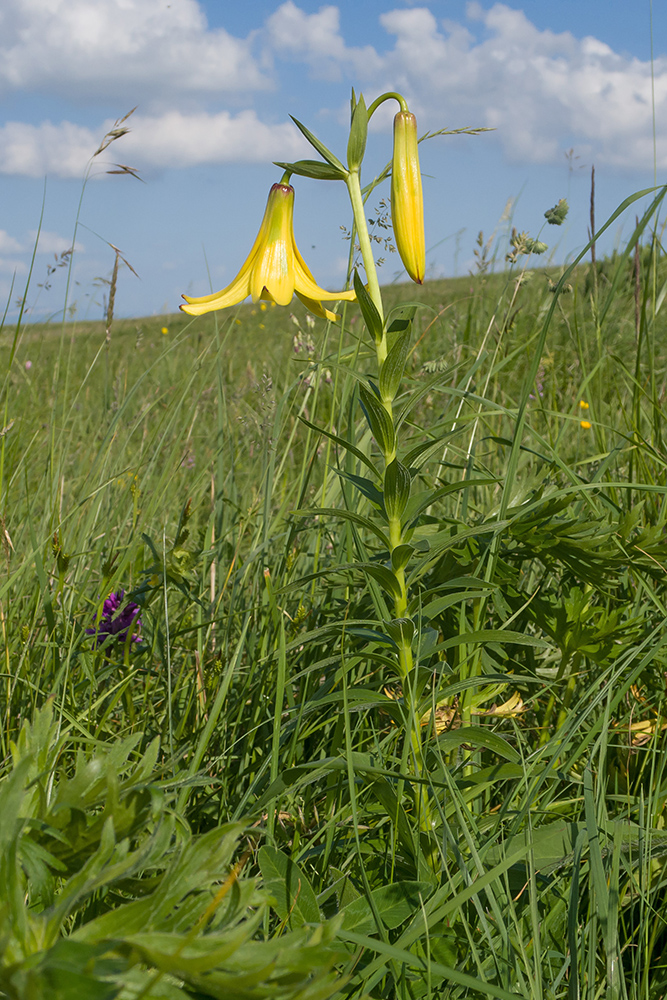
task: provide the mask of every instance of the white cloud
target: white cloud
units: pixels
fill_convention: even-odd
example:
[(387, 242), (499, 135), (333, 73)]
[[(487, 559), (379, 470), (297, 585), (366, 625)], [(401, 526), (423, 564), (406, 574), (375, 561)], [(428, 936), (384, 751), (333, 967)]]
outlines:
[(195, 0), (173, 0), (168, 4), (160, 0), (3, 0), (0, 10), (0, 90), (42, 91), (47, 86), (50, 92), (83, 103), (102, 98), (107, 101), (130, 93), (134, 100), (162, 100), (170, 95), (212, 94), (260, 89), (271, 85), (252, 54), (251, 41), (233, 37), (222, 28), (209, 29), (201, 5)]
[(269, 162), (275, 159), (291, 159), (305, 155), (309, 147), (292, 123), (266, 124), (259, 120), (254, 111), (243, 111), (233, 117), (229, 112), (186, 114), (174, 110), (158, 117), (137, 117), (131, 133), (123, 141), (123, 157), (130, 156), (130, 162), (153, 167), (184, 167), (202, 164)]
[[(24, 262), (0, 258), (0, 272), (8, 272), (12, 274), (23, 274), (27, 272), (27, 266)], [(0, 288), (5, 289), (0, 292), (0, 301), (5, 301), (9, 292), (9, 285), (2, 285)]]
[(371, 45), (360, 48), (347, 47), (343, 37), (340, 33), (340, 10), (334, 6), (324, 6), (315, 14), (306, 14), (291, 0), (287, 0), (267, 19), (266, 28), (272, 50), (283, 56), (308, 62), (315, 77), (338, 80), (343, 66), (356, 72), (382, 69), (382, 59)]
[[(55, 232), (44, 230), (39, 232), (38, 253), (45, 254), (59, 256), (72, 248), (72, 237), (64, 237)], [(37, 230), (31, 230), (29, 234), (30, 247), (32, 247), (38, 236)], [(77, 253), (85, 252), (85, 247), (77, 241), (76, 246)]]
[(51, 174), (61, 177), (82, 177), (86, 164), (99, 143), (99, 137), (95, 137), (90, 130), (69, 122), (62, 122), (58, 126), (46, 121), (37, 126), (20, 122), (9, 122), (0, 128), (0, 173), (37, 177)]
[[(645, 167), (652, 164), (651, 64), (620, 55), (595, 38), (576, 39), (570, 32), (558, 33), (538, 30), (522, 12), (497, 2), (486, 12), (477, 3), (468, 7), (473, 19), (481, 21), (489, 37), (477, 43), (466, 30), (440, 30), (429, 11), (421, 9), (394, 11), (381, 16), (382, 25), (397, 38), (394, 50), (385, 56), (385, 72), (390, 69), (429, 117), (429, 126), (444, 125), (492, 125), (511, 160), (546, 163), (561, 158), (564, 149), (581, 144), (596, 161), (622, 167)], [(658, 121), (663, 121), (667, 112), (667, 61), (663, 57), (655, 62), (655, 92)], [(659, 164), (667, 167), (667, 140), (658, 138)]]
[[(420, 126), (432, 129), (445, 126), (492, 126), (510, 159), (520, 162), (547, 162), (562, 159), (563, 151), (574, 146), (597, 162), (624, 168), (652, 167), (653, 157), (650, 63), (618, 54), (596, 38), (577, 39), (573, 34), (539, 30), (523, 12), (497, 2), (487, 10), (475, 1), (467, 9), (470, 25), (482, 36), (479, 41), (467, 26), (449, 21), (438, 22), (428, 7), (414, 7), (387, 11), (378, 18), (386, 31), (396, 39), (393, 47), (382, 53), (371, 47), (356, 49), (347, 47), (340, 32), (338, 7), (324, 7), (316, 14), (308, 15), (291, 0), (287, 0), (266, 23), (276, 53), (306, 62), (313, 75), (334, 75), (334, 68), (353, 76), (352, 82), (373, 93), (396, 89), (405, 93), (420, 116)], [(660, 57), (654, 63), (659, 165), (667, 168), (667, 59)]]
[(23, 248), (21, 244), (4, 230), (0, 230), (0, 254), (3, 254), (21, 252)]
[[(420, 127), (491, 126), (498, 131), (480, 142), (501, 142), (509, 158), (517, 162), (554, 162), (573, 146), (590, 161), (622, 168), (652, 168), (653, 156), (650, 63), (619, 54), (596, 38), (539, 30), (523, 12), (498, 2), (487, 8), (475, 0), (467, 5), (467, 24), (438, 20), (428, 7), (409, 6), (384, 12), (378, 20), (393, 41), (359, 47), (349, 46), (341, 30), (339, 7), (329, 4), (310, 14), (291, 0), (282, 3), (266, 21), (265, 30), (240, 40), (221, 28), (208, 28), (201, 3), (191, 0), (3, 0), (0, 4), (0, 91), (32, 91), (92, 104), (123, 98), (141, 107), (128, 124), (133, 131), (98, 161), (118, 160), (140, 168), (182, 167), (204, 163), (255, 162), (299, 156), (306, 146), (287, 122), (266, 124), (254, 111), (205, 110), (203, 101), (272, 87), (267, 71), (274, 57), (305, 63), (313, 77), (348, 80), (371, 96), (384, 90), (402, 90), (420, 117)], [(96, 131), (78, 124), (73, 112), (68, 122), (32, 124), (9, 122), (0, 128), (0, 173), (80, 178), (109, 121)], [(654, 61), (658, 164), (667, 168), (667, 59), (660, 57)], [(389, 106), (378, 114), (376, 126), (389, 119)], [(264, 45), (260, 59), (253, 52)]]
[[(157, 116), (135, 116), (130, 120), (131, 131), (109, 147), (94, 163), (92, 174), (104, 174), (117, 160), (139, 169), (179, 167), (240, 162), (265, 162), (277, 159), (291, 159), (303, 156), (309, 147), (292, 123), (264, 124), (253, 111), (244, 111), (234, 116), (228, 112), (184, 114), (179, 111), (171, 111)], [(12, 121), (0, 128), (0, 173), (39, 177), (50, 175), (66, 178), (82, 178), (91, 157), (100, 144), (101, 137), (114, 123), (108, 120), (96, 132), (66, 121), (59, 124), (44, 122), (36, 126)]]

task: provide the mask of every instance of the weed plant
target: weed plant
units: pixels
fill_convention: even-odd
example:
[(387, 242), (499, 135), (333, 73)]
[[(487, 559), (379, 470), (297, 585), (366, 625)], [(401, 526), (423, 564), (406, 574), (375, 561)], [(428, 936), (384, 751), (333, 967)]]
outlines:
[[(360, 281), (337, 326), (261, 302), (192, 321), (185, 317), (4, 327), (0, 344), (4, 366), (0, 479), (3, 580), (1, 587), (0, 994), (11, 998), (185, 997), (562, 998), (657, 1000), (667, 994), (666, 663), (665, 337), (663, 308), (667, 277), (656, 221), (663, 190), (651, 193), (628, 245), (613, 258), (557, 269), (526, 269), (527, 252), (501, 272), (383, 289), (385, 357), (404, 358), (393, 392), (378, 395), (377, 306)], [(388, 399), (405, 480), (403, 501), (375, 405)], [(386, 544), (393, 509), (402, 533)]]

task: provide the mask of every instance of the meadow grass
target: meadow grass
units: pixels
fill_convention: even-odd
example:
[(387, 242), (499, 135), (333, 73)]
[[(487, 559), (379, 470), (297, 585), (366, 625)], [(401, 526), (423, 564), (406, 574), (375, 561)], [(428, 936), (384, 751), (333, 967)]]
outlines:
[[(659, 998), (667, 995), (665, 776), (666, 568), (664, 261), (648, 213), (626, 248), (610, 259), (577, 266), (557, 296), (558, 269), (511, 270), (384, 289), (387, 309), (417, 302), (407, 368), (396, 405), (419, 492), (411, 541), (420, 562), (407, 568), (417, 667), (406, 692), (396, 671), (382, 542), (367, 526), (374, 494), (362, 481), (376, 446), (358, 404), (358, 378), (375, 359), (356, 305), (343, 307), (341, 327), (313, 324), (304, 311), (247, 305), (193, 321), (182, 315), (126, 321), (5, 326), (0, 345), (5, 364), (0, 471), (3, 561), (0, 828), (3, 951), (0, 995), (11, 997), (397, 997)], [(105, 598), (120, 592), (139, 609), (140, 625), (97, 643)]]

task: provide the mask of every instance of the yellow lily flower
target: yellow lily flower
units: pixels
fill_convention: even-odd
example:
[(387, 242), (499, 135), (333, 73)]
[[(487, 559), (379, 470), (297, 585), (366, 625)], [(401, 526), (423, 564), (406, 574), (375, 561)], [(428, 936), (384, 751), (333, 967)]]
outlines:
[(391, 200), (392, 220), (397, 249), (408, 274), (417, 283), (423, 283), (425, 271), (425, 246), (423, 201), (421, 175), (419, 166), (417, 126), (415, 116), (407, 111), (399, 111), (394, 118), (394, 139), (391, 184)]
[(290, 184), (281, 183), (272, 185), (261, 226), (250, 253), (235, 279), (222, 291), (202, 297), (182, 296), (186, 301), (181, 310), (194, 316), (235, 305), (250, 295), (254, 303), (260, 299), (287, 306), (295, 293), (309, 310), (319, 316), (334, 321), (338, 319), (336, 314), (322, 306), (322, 301), (345, 300), (352, 301), (355, 297), (354, 291), (330, 292), (318, 286), (296, 246), (293, 230), (294, 189)]

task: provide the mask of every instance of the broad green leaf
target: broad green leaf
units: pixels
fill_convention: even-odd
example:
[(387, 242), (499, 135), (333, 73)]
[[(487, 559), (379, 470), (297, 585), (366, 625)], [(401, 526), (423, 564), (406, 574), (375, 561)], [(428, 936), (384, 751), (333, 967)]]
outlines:
[[(371, 894), (384, 924), (390, 930), (394, 929), (414, 914), (415, 910), (419, 909), (422, 901), (432, 893), (432, 886), (427, 882), (418, 882), (396, 882), (373, 890)], [(376, 929), (370, 902), (365, 896), (360, 896), (345, 907), (343, 911), (343, 929), (366, 933), (371, 933)]]
[(353, 884), (349, 875), (332, 866), (329, 869), (330, 876), (335, 879), (334, 888), (339, 910), (341, 910), (356, 899), (361, 895)]
[(291, 926), (295, 928), (307, 923), (316, 923), (320, 921), (320, 913), (316, 897), (311, 884), (299, 865), (278, 849), (265, 845), (259, 851), (258, 860), (264, 883), (276, 900), (275, 908), (281, 920), (288, 920)]

